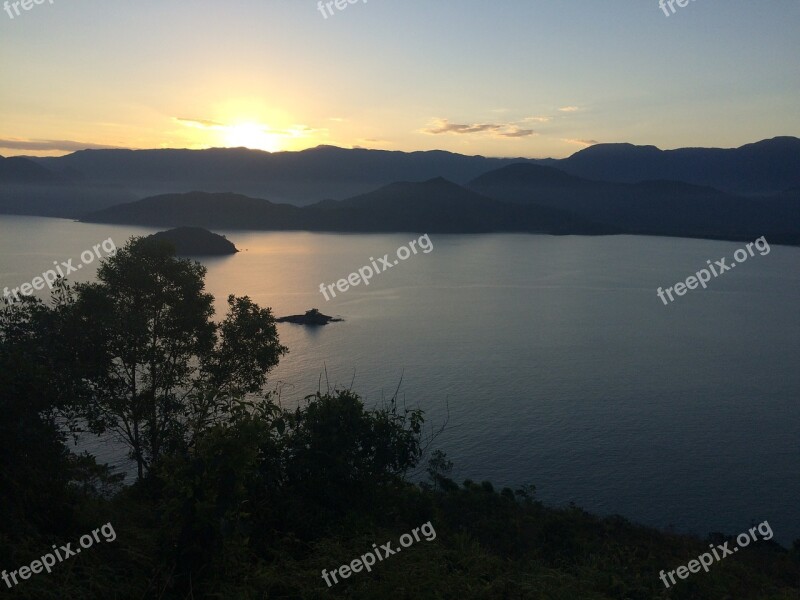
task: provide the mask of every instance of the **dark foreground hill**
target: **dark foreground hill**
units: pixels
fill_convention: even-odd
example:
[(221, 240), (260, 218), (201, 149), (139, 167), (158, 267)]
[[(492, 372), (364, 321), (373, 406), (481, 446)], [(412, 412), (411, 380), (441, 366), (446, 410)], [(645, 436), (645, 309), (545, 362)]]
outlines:
[(551, 167), (520, 163), (487, 173), (470, 182), (469, 188), (487, 196), (511, 203), (534, 204), (563, 210), (600, 224), (615, 227), (629, 233), (727, 239), (735, 240), (754, 239), (763, 235), (776, 243), (800, 244), (800, 195), (795, 191), (752, 197), (735, 196), (712, 188), (668, 180), (646, 181), (633, 184), (596, 181), (570, 175)]
[(298, 230), (352, 232), (381, 232), (422, 231), (438, 233), (532, 232), (560, 234), (598, 234), (616, 232), (612, 226), (597, 226), (588, 220), (554, 208), (508, 203), (491, 199), (440, 178), (420, 183), (396, 183), (344, 201), (325, 201), (304, 208), (233, 194), (213, 194), (197, 192), (159, 196), (98, 211), (87, 216), (84, 221), (135, 225), (204, 227), (212, 229)]
[(612, 225), (598, 226), (592, 221), (563, 210), (534, 204), (522, 205), (491, 198), (464, 188), (442, 178), (436, 178), (422, 183), (404, 182), (391, 184), (369, 193), (345, 200), (319, 203), (311, 207), (325, 218), (338, 219), (342, 225), (347, 222), (357, 223), (356, 231), (422, 231), (446, 233), (523, 232), (561, 234), (594, 234), (611, 233), (617, 231)]
[(342, 201), (326, 200), (303, 208), (235, 194), (188, 193), (158, 196), (97, 211), (87, 216), (84, 221), (163, 227), (202, 227), (212, 229), (292, 230), (343, 232), (380, 232), (425, 231), (431, 233), (468, 233), (513, 232), (559, 234), (602, 234), (621, 233), (751, 241), (763, 235), (776, 244), (800, 244), (800, 193), (796, 190), (760, 197), (740, 197), (705, 187), (670, 181), (650, 181), (633, 184), (593, 181), (569, 175), (552, 167), (518, 163), (484, 174), (463, 187), (439, 177), (420, 183), (399, 182)]
[(278, 230), (295, 228), (300, 219), (301, 208), (287, 204), (278, 204), (265, 200), (229, 193), (190, 192), (178, 194), (165, 194), (115, 206), (91, 213), (81, 220), (87, 222), (110, 223), (162, 227), (191, 227), (211, 229), (273, 229)]

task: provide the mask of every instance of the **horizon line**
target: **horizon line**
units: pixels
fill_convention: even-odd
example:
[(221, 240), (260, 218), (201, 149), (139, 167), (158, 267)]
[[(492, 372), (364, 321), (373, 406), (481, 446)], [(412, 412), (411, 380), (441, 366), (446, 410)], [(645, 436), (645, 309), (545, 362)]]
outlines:
[[(561, 158), (512, 155), (504, 156), (489, 156), (482, 154), (467, 154), (441, 149), (419, 150), (394, 150), (356, 146), (352, 147), (338, 146), (334, 144), (321, 144), (298, 150), (287, 150), (271, 151), (243, 146), (230, 147), (224, 146), (213, 146), (205, 148), (183, 148), (179, 147), (159, 148), (91, 147), (95, 144), (88, 143), (86, 148), (74, 150), (58, 156), (38, 156), (27, 154), (0, 154), (0, 158), (53, 159), (63, 158), (82, 152), (97, 152), (120, 151), (133, 152), (176, 151), (201, 152), (212, 151), (245, 151), (271, 155), (294, 154), (323, 149), (331, 149), (347, 151), (363, 151), (402, 154), (429, 153), (441, 153), (471, 157), (494, 159), (553, 160), (563, 160), (568, 157)], [(737, 146), (724, 147), (718, 146), (681, 146), (673, 148), (662, 148), (653, 144), (636, 144), (629, 142), (600, 142), (588, 145), (584, 148), (577, 150), (569, 156), (575, 155), (594, 146), (630, 146), (636, 148), (654, 148), (661, 152), (692, 149), (715, 150), (733, 150), (756, 144), (783, 139), (789, 139), (800, 140), (800, 137), (792, 135), (779, 135), (750, 142)]]

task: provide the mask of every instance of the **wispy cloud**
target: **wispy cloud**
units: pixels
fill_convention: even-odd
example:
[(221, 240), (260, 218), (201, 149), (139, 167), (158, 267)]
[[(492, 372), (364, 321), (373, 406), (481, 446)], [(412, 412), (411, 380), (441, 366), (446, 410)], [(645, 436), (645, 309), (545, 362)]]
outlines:
[(464, 135), (475, 134), (487, 134), (496, 137), (516, 138), (525, 137), (536, 134), (535, 130), (527, 129), (521, 129), (518, 125), (511, 123), (482, 123), (462, 124), (452, 123), (447, 119), (440, 119), (433, 120), (432, 124), (420, 131), (429, 135), (450, 134)]
[(558, 111), (563, 112), (576, 112), (580, 110), (580, 108), (576, 106), (566, 106), (558, 109)]
[(40, 151), (66, 151), (70, 152), (88, 149), (123, 149), (119, 146), (115, 146), (65, 140), (40, 140), (0, 139), (0, 148), (6, 149)]
[(494, 131), (502, 127), (497, 124), (488, 123), (468, 124), (460, 124), (450, 123), (448, 119), (436, 119), (432, 125), (422, 130), (425, 133), (436, 135), (448, 133), (459, 134), (469, 134), (490, 131)]
[(179, 117), (175, 117), (175, 120), (188, 127), (199, 128), (197, 129), (216, 130), (225, 129), (226, 125), (211, 120), (183, 118)]
[(600, 143), (599, 141), (591, 139), (563, 139), (563, 141), (568, 143), (586, 146), (590, 146), (595, 145)]
[(521, 129), (515, 126), (511, 126), (508, 130), (496, 133), (502, 137), (514, 138), (527, 137), (532, 135), (536, 135), (536, 131), (529, 129)]
[(553, 117), (543, 116), (533, 116), (529, 117), (525, 117), (521, 122), (530, 122), (545, 123), (551, 121)]

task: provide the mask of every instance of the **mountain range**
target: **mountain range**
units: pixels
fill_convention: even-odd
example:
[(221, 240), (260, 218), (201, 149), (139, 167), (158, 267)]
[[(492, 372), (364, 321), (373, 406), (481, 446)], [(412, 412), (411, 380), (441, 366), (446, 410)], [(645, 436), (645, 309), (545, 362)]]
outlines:
[(56, 158), (0, 157), (0, 212), (78, 218), (90, 221), (177, 227), (195, 226), (213, 229), (299, 229), (322, 231), (534, 232), (587, 234), (624, 233), (738, 239), (771, 236), (774, 243), (800, 244), (800, 138), (779, 137), (732, 149), (692, 148), (662, 151), (655, 147), (624, 144), (597, 144), (563, 159), (490, 158), (437, 151), (408, 153), (323, 146), (299, 152), (272, 153), (243, 149), (178, 150), (87, 150)]
[(599, 225), (563, 210), (535, 205), (504, 202), (492, 199), (441, 178), (437, 178), (424, 182), (394, 183), (365, 194), (341, 201), (329, 200), (303, 207), (277, 203), (236, 194), (199, 192), (161, 195), (104, 209), (86, 216), (83, 221), (161, 227), (200, 227), (209, 229), (304, 230), (312, 231), (369, 232), (423, 231), (431, 233), (464, 233), (519, 232), (598, 234), (620, 232), (612, 227)]
[(596, 180), (632, 183), (649, 180), (672, 180), (716, 188), (730, 193), (749, 194), (779, 192), (795, 186), (800, 178), (800, 139), (793, 137), (778, 137), (730, 149), (708, 148), (684, 148), (672, 150), (661, 150), (653, 146), (636, 146), (629, 144), (598, 144), (587, 148), (565, 159), (554, 161), (541, 161), (573, 175)]
[(60, 157), (17, 157), (0, 160), (0, 183), (66, 183), (125, 189), (137, 197), (193, 190), (238, 193), (301, 205), (329, 198), (347, 198), (395, 181), (422, 181), (441, 177), (462, 185), (484, 173), (515, 163), (530, 163), (554, 167), (566, 173), (591, 180), (633, 183), (648, 180), (676, 180), (739, 194), (773, 193), (800, 186), (800, 139), (793, 137), (777, 137), (733, 149), (691, 148), (660, 150), (653, 146), (637, 146), (629, 144), (596, 144), (563, 159), (494, 158), (468, 156), (442, 151), (408, 152), (343, 148), (323, 146), (296, 152), (268, 152), (238, 148), (197, 150), (173, 149), (145, 150), (84, 150)]

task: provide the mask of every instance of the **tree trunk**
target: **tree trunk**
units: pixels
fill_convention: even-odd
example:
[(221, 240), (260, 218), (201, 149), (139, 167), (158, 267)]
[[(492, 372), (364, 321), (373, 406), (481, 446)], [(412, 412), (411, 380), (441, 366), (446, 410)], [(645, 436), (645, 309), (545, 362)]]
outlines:
[(139, 436), (138, 421), (134, 421), (133, 427), (134, 431), (134, 451), (137, 463), (137, 470), (138, 480), (142, 481), (144, 477), (144, 464)]

